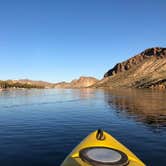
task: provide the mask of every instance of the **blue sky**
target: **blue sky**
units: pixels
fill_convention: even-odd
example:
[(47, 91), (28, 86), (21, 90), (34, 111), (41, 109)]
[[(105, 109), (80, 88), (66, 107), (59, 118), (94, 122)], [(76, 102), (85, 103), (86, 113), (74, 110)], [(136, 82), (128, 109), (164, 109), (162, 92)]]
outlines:
[(69, 81), (82, 75), (102, 78), (105, 72), (117, 63), (126, 59), (142, 51), (147, 48), (157, 46), (166, 47), (166, 0), (58, 0), (0, 0), (0, 79), (16, 79), (27, 78), (37, 80), (44, 80), (53, 82), (64, 81)]

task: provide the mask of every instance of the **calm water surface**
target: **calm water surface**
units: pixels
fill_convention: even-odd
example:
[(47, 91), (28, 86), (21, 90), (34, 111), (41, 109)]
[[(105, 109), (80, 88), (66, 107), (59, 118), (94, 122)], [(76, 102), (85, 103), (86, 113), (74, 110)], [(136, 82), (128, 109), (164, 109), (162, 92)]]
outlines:
[(69, 152), (86, 136), (91, 132), (99, 128), (103, 128), (110, 133), (130, 149), (149, 166), (166, 166), (166, 92), (153, 91), (149, 90), (116, 90), (112, 91), (87, 89), (83, 90), (60, 90), (50, 89), (48, 90), (22, 90), (4, 91), (0, 92), (0, 166), (59, 166)]

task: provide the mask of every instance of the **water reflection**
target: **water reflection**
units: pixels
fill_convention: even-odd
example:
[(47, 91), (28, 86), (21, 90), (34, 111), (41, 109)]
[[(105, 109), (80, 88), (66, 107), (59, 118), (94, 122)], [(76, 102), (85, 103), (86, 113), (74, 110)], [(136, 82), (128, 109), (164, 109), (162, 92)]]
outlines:
[(143, 89), (125, 89), (121, 90), (105, 90), (105, 99), (111, 108), (114, 107), (118, 114), (119, 111), (121, 115), (122, 114), (123, 114), (128, 117), (134, 117), (135, 119), (151, 126), (158, 127), (166, 127), (166, 92), (164, 91), (143, 90), (141, 90)]
[(95, 91), (96, 93), (95, 89), (90, 88), (86, 88), (84, 89), (80, 89), (79, 91), (79, 95), (81, 99), (90, 99), (94, 97), (95, 95)]

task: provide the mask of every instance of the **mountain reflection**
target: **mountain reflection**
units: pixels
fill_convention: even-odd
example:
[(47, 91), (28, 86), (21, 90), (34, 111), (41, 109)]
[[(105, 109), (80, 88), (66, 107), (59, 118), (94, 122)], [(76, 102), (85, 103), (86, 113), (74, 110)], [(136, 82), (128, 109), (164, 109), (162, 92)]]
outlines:
[(125, 89), (121, 90), (105, 90), (105, 99), (109, 106), (114, 107), (117, 112), (118, 113), (125, 114), (125, 116), (132, 117), (136, 118), (136, 120), (140, 121), (152, 126), (157, 127), (166, 127), (166, 92), (164, 91), (143, 90), (141, 90), (143, 89)]
[(81, 89), (78, 91), (79, 95), (80, 98), (83, 99), (92, 99), (90, 98), (94, 97), (95, 93), (95, 89), (89, 88), (85, 88)]

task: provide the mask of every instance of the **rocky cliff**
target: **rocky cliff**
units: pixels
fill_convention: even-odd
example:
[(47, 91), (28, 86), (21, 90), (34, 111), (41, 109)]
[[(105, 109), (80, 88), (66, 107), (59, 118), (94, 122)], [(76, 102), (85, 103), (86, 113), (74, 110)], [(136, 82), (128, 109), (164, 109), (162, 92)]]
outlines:
[(64, 82), (56, 83), (54, 86), (54, 88), (86, 88), (93, 85), (94, 84), (98, 82), (99, 81), (95, 78), (93, 77), (82, 77), (84, 76), (80, 77), (79, 79), (76, 79), (70, 82)]
[(111, 69), (107, 72), (105, 74), (103, 79), (95, 84), (93, 87), (107, 87), (111, 88), (122, 87), (126, 87), (147, 88), (166, 88), (166, 48), (156, 47), (154, 48), (150, 48), (135, 56), (123, 62), (117, 64)]

